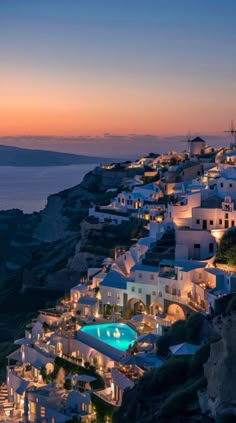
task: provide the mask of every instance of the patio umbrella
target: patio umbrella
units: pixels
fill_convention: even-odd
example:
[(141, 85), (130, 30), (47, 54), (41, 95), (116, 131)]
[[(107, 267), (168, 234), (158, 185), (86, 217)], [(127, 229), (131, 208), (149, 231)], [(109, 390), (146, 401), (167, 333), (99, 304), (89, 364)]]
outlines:
[(132, 316), (131, 320), (135, 321), (136, 322), (140, 322), (144, 320), (145, 315), (141, 314), (137, 314), (137, 315)]
[(151, 333), (148, 333), (141, 335), (138, 337), (136, 342), (140, 342), (145, 343), (155, 344), (159, 337), (159, 335)]
[(88, 383), (95, 381), (96, 379), (95, 377), (88, 375), (83, 374), (81, 375), (76, 376), (76, 379), (75, 380), (83, 382)]
[(114, 261), (112, 258), (108, 257), (104, 259), (102, 263), (104, 265), (108, 265), (113, 263)]
[(23, 338), (21, 338), (16, 340), (15, 339), (14, 344), (19, 345), (27, 345), (32, 344), (35, 342), (31, 339)]
[(173, 355), (193, 355), (200, 347), (200, 345), (196, 345), (185, 342), (185, 343), (174, 345), (169, 347), (169, 349)]
[(68, 380), (72, 379), (74, 375), (72, 374), (67, 374), (69, 375), (65, 376), (65, 379)]
[(120, 363), (124, 365), (136, 365), (140, 367), (145, 367), (146, 363), (145, 362), (142, 358), (136, 355), (130, 355), (126, 357), (125, 357), (120, 360)]

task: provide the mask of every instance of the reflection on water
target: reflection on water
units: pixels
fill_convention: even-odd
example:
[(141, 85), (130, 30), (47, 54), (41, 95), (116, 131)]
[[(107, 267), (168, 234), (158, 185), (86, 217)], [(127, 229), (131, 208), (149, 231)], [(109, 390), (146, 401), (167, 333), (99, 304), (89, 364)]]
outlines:
[(134, 330), (128, 326), (120, 323), (110, 324), (91, 325), (85, 326), (80, 330), (89, 334), (89, 335), (101, 340), (111, 346), (119, 349), (120, 350), (126, 351), (129, 346), (133, 344), (136, 338), (136, 334)]

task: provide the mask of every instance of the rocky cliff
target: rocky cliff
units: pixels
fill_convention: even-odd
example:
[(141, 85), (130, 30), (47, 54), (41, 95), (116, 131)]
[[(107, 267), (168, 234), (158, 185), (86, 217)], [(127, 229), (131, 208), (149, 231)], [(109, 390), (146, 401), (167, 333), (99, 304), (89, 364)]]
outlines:
[(233, 313), (224, 317), (217, 317), (214, 322), (215, 327), (220, 336), (219, 341), (212, 344), (210, 351), (210, 357), (205, 365), (204, 372), (207, 379), (207, 389), (208, 405), (212, 415), (217, 421), (223, 421), (224, 416), (233, 419), (230, 421), (236, 421), (236, 391), (235, 387), (236, 379), (236, 314)]
[[(81, 274), (86, 272), (88, 265), (92, 265), (102, 261), (102, 257), (86, 253), (80, 253), (81, 223), (87, 215), (90, 202), (109, 201), (104, 188), (96, 185), (96, 178), (94, 172), (90, 172), (79, 185), (49, 197), (46, 208), (41, 213), (24, 214), (19, 210), (0, 211), (0, 322), (0, 371), (6, 367), (4, 359), (12, 345), (12, 340), (22, 335), (22, 331), (27, 321), (32, 318), (32, 313), (37, 313), (38, 309), (54, 304), (56, 298), (79, 282)], [(85, 240), (90, 234), (88, 227), (82, 236)]]
[(208, 341), (191, 357), (186, 356), (171, 358), (160, 368), (147, 373), (139, 381), (134, 388), (125, 392), (121, 407), (113, 414), (113, 423), (134, 421), (138, 423), (150, 423), (154, 422), (165, 423), (206, 422), (226, 423), (236, 422), (236, 392), (235, 388), (236, 376), (236, 312), (214, 318), (211, 332), (208, 336)]

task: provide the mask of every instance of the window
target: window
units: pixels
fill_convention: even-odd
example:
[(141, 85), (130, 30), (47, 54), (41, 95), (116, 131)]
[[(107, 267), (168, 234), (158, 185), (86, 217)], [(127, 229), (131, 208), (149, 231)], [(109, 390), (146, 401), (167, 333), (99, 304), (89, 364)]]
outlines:
[(160, 296), (158, 297), (162, 297), (162, 292), (160, 290), (158, 295)]
[(232, 183), (231, 184), (230, 182), (229, 187), (232, 188)]
[(213, 220), (210, 220), (210, 225), (213, 225)]
[(156, 292), (154, 291), (152, 291), (152, 295), (155, 296), (156, 296)]
[(116, 298), (120, 300), (121, 296), (120, 293), (117, 293), (116, 297), (118, 297)]
[(41, 417), (45, 417), (45, 407), (41, 406), (40, 409), (40, 415)]
[(142, 293), (142, 288), (139, 288), (138, 291), (138, 293)]
[(165, 287), (165, 292), (168, 293), (169, 293), (169, 286), (167, 284)]
[(231, 222), (231, 225), (232, 227), (235, 226), (235, 223), (233, 219)]
[(222, 182), (220, 184), (221, 189), (222, 187), (223, 189), (223, 185), (224, 186)]
[(196, 249), (200, 249), (200, 244), (194, 244), (194, 248)]
[(135, 287), (131, 287), (131, 292), (135, 292)]
[(181, 296), (181, 290), (179, 288), (177, 291), (177, 294), (180, 298)]
[(225, 219), (228, 219), (228, 213), (225, 213)]
[(214, 244), (213, 243), (209, 243), (209, 253), (213, 253), (214, 251)]
[(112, 295), (111, 291), (108, 291), (107, 293), (107, 297), (111, 297)]
[(139, 273), (139, 278), (142, 278), (142, 273)]
[(29, 411), (31, 415), (34, 414), (36, 414), (36, 404), (34, 402), (30, 401), (29, 402)]
[(152, 280), (154, 280), (154, 275), (152, 273), (150, 276), (151, 281)]
[(196, 219), (196, 224), (200, 224), (200, 219)]
[(176, 288), (173, 288), (172, 291), (172, 295), (177, 295), (177, 291)]
[(222, 219), (219, 219), (219, 223), (221, 226), (222, 222)]

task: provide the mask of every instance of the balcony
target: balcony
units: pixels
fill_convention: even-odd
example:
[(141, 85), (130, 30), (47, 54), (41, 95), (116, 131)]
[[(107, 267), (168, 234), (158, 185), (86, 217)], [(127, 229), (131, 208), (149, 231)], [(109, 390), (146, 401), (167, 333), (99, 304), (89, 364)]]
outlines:
[(165, 270), (160, 270), (159, 274), (159, 278), (160, 277), (168, 279), (175, 280), (179, 279), (177, 277), (177, 273), (175, 271), (169, 270), (171, 271)]
[(31, 383), (35, 386), (40, 387), (45, 385), (45, 383), (42, 378), (41, 374), (37, 374), (37, 375), (33, 373), (33, 368), (31, 365), (27, 364), (23, 366), (13, 365), (7, 366), (7, 374), (9, 375), (10, 373), (27, 382)]

